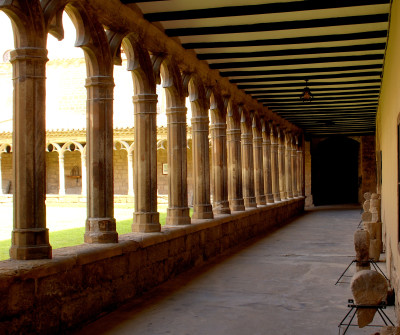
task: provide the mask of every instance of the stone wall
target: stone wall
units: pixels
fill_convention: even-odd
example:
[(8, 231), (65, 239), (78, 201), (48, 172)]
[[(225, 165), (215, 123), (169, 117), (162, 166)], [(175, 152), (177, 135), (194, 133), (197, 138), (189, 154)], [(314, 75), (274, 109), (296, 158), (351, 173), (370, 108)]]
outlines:
[(58, 152), (54, 151), (52, 152), (47, 152), (46, 155), (46, 193), (49, 194), (58, 194), (59, 192), (59, 157)]
[(167, 150), (165, 149), (159, 149), (161, 150), (157, 150), (157, 186), (158, 194), (167, 195), (168, 193), (168, 176), (167, 174), (163, 174), (163, 164), (167, 164)]
[[(13, 189), (12, 180), (12, 153), (7, 153), (5, 152), (1, 154), (1, 162), (0, 167), (2, 171), (1, 175), (2, 177), (2, 185), (3, 191), (9, 192), (7, 193), (12, 193)], [(10, 189), (5, 189), (8, 188)]]
[(375, 136), (361, 136), (361, 175), (362, 179), (361, 194), (363, 194), (366, 192), (376, 193), (377, 189), (376, 190), (377, 184), (377, 168), (376, 163), (375, 140)]
[(311, 145), (310, 141), (305, 141), (304, 160), (304, 171), (305, 193), (306, 198), (305, 202), (305, 206), (308, 207), (312, 207), (314, 206), (313, 201), (311, 185), (311, 156), (310, 145)]
[(191, 225), (179, 227), (163, 227), (162, 232), (149, 234), (138, 234), (132, 233), (119, 236), (119, 244), (84, 245), (53, 250), (53, 260), (23, 261), (0, 261), (0, 334), (55, 333), (59, 334), (119, 305), (129, 299), (135, 297), (186, 270), (200, 265), (209, 260), (254, 237), (265, 235), (275, 227), (282, 225), (289, 219), (302, 212), (304, 207), (304, 199), (300, 198), (229, 215), (219, 216), (212, 220), (193, 220)]
[(114, 176), (114, 194), (127, 195), (129, 186), (128, 183), (128, 155), (127, 151), (122, 149), (118, 149), (113, 151)]

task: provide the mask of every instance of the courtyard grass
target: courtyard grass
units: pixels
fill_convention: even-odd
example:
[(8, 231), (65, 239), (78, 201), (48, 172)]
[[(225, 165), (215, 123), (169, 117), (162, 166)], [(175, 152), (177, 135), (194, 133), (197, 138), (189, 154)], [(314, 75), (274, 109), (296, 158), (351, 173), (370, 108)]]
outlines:
[[(75, 228), (57, 231), (49, 231), (49, 237), (50, 243), (53, 249), (77, 245), (84, 243), (83, 239), (84, 237), (85, 227), (79, 227)], [(117, 231), (119, 235), (130, 233), (131, 229), (132, 219), (126, 219), (117, 221)], [(0, 260), (4, 260), (9, 259), (9, 251), (11, 244), (11, 238), (6, 240), (0, 241)], [(161, 225), (165, 225), (166, 217), (166, 212), (160, 212), (160, 221)], [(189, 214), (192, 215), (192, 208)]]

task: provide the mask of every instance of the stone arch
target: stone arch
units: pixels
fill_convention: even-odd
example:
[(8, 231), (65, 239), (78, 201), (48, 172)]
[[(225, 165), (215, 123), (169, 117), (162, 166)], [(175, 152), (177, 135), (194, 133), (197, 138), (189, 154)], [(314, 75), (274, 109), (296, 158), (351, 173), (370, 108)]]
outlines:
[(162, 82), (162, 84), (166, 94), (166, 106), (185, 106), (185, 94), (184, 90), (182, 77), (179, 68), (173, 61), (170, 57), (165, 57), (159, 56), (162, 60), (160, 63), (159, 70), (155, 67), (156, 76), (157, 78), (157, 72), (159, 71)]
[(11, 20), (13, 24), (15, 48), (33, 47), (42, 48), (46, 48), (46, 34), (42, 9), (39, 1), (35, 0), (34, 1), (28, 0), (4, 0), (0, 2), (0, 8)]
[[(51, 32), (63, 30), (60, 15), (64, 10), (69, 15), (76, 29), (76, 39), (75, 46), (83, 49), (85, 55), (87, 75), (88, 77), (97, 76), (108, 76), (112, 75), (113, 66), (113, 62), (107, 37), (103, 27), (96, 17), (95, 13), (87, 3), (84, 7), (81, 3), (70, 0), (43, 0), (42, 4), (47, 31)], [(60, 33), (55, 37), (62, 38), (62, 34)]]
[(155, 78), (153, 72), (153, 66), (150, 57), (149, 52), (141, 46), (139, 42), (135, 38), (134, 34), (127, 34), (122, 41), (122, 46), (124, 50), (127, 57), (127, 70), (132, 73), (133, 83), (134, 95), (145, 94), (156, 94), (156, 85)]
[(359, 142), (353, 139), (343, 136), (332, 136), (317, 143), (313, 143), (311, 150), (312, 160), (312, 193), (315, 206), (321, 205), (345, 203), (358, 203), (358, 168)]
[(192, 111), (192, 117), (208, 117), (208, 110), (210, 107), (210, 101), (208, 96), (207, 98), (206, 90), (204, 84), (200, 78), (197, 74), (186, 74), (184, 78), (184, 83), (187, 83), (187, 92), (189, 96), (189, 99), (191, 103)]

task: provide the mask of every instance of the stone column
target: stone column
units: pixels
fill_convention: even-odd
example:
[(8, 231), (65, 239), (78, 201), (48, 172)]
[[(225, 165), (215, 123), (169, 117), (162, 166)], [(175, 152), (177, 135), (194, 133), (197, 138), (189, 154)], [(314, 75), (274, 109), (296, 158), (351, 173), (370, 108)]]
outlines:
[(280, 190), (281, 200), (286, 200), (287, 198), (286, 186), (285, 173), (285, 134), (284, 130), (280, 130), (278, 134), (278, 150), (279, 172), (279, 180)]
[(209, 152), (209, 139), (208, 141), (209, 128), (208, 130), (209, 120), (207, 115), (198, 115), (191, 118), (192, 128), (193, 177), (194, 182), (193, 189), (194, 195), (192, 219), (209, 219), (213, 218), (212, 207), (210, 201), (210, 175)]
[[(272, 192), (274, 197), (274, 201), (277, 202), (281, 201), (280, 195), (279, 184), (279, 174), (278, 153), (278, 135), (274, 130), (272, 126), (271, 129), (271, 156), (272, 178)], [(279, 132), (279, 130), (277, 127), (277, 131)]]
[(14, 99), (13, 108), (13, 180), (14, 184), (13, 205), (13, 227), (10, 254), (11, 259), (20, 260), (52, 258), (52, 249), (49, 243), (48, 230), (46, 226), (46, 209), (45, 204), (46, 192), (45, 147), (45, 139), (46, 135), (45, 120), (46, 93), (45, 86), (45, 74), (47, 58), (47, 50), (43, 48), (32, 48), (27, 47), (11, 51), (11, 62), (13, 66)]
[(186, 127), (186, 112), (187, 110), (185, 106), (170, 106), (166, 108), (167, 122), (167, 143), (168, 147), (167, 151), (168, 155), (168, 203), (166, 223), (168, 225), (181, 225), (190, 224), (191, 220), (189, 213), (187, 187), (187, 150)]
[(287, 198), (293, 198), (292, 185), (292, 176), (291, 155), (291, 144), (290, 146), (291, 140), (291, 136), (290, 132), (286, 132), (285, 137), (285, 145), (286, 143), (285, 150), (285, 182), (286, 186)]
[(253, 151), (253, 140), (251, 124), (242, 111), (241, 126), (241, 138), (242, 170), (243, 192), (244, 203), (245, 207), (257, 207), (254, 186), (254, 174)]
[(128, 194), (129, 196), (133, 196), (134, 194), (134, 190), (133, 183), (134, 185), (133, 178), (134, 173), (133, 164), (133, 152), (128, 149)]
[(212, 116), (211, 123), (212, 155), (212, 170), (214, 182), (213, 193), (213, 210), (215, 214), (230, 214), (231, 212), (228, 199), (228, 180), (227, 157), (227, 138), (226, 131), (227, 127), (226, 122), (226, 113), (217, 109), (211, 111)]
[(132, 232), (159, 232), (161, 227), (157, 210), (157, 140), (156, 117), (157, 111), (156, 107), (157, 101), (157, 94), (148, 94), (138, 94), (133, 97), (134, 109), (134, 125), (135, 129), (134, 144), (134, 192), (135, 196), (134, 201), (135, 210), (133, 217)]
[(291, 155), (292, 175), (292, 183), (293, 197), (298, 197), (297, 180), (298, 173), (297, 168), (297, 152), (295, 142), (295, 137), (291, 145)]
[(88, 161), (87, 168), (87, 205), (88, 217), (86, 223), (86, 231), (84, 237), (85, 243), (114, 243), (118, 242), (118, 235), (116, 231), (116, 221), (114, 217), (113, 178), (113, 94), (114, 82), (112, 76), (95, 76), (86, 78), (87, 98), (87, 136), (86, 153)]
[(260, 124), (257, 122), (255, 117), (253, 117), (252, 127), (253, 135), (253, 148), (254, 170), (254, 177), (255, 193), (256, 201), (257, 205), (266, 205), (266, 197), (264, 191), (264, 186), (263, 163), (262, 137), (261, 133)]
[(243, 196), (242, 181), (241, 145), (240, 140), (241, 139), (240, 120), (236, 106), (233, 106), (231, 101), (228, 111), (227, 124), (227, 150), (228, 172), (228, 197), (231, 211), (244, 211), (245, 209)]
[(270, 132), (268, 124), (262, 119), (262, 129), (263, 145), (262, 143), (263, 149), (263, 161), (264, 183), (264, 191), (266, 194), (266, 199), (267, 203), (274, 203), (274, 199), (272, 191), (272, 177), (271, 154), (271, 149)]
[(297, 149), (298, 161), (298, 195), (300, 196), (304, 196), (303, 189), (303, 154), (301, 149), (302, 149), (301, 145), (299, 145)]
[(65, 178), (64, 159), (64, 152), (60, 152), (58, 153), (59, 155), (59, 195), (65, 195)]
[(85, 152), (81, 152), (81, 163), (82, 169), (81, 167), (82, 181), (82, 188), (81, 195), (86, 196), (87, 194), (87, 179), (86, 175), (87, 171), (86, 156), (86, 151), (84, 148)]

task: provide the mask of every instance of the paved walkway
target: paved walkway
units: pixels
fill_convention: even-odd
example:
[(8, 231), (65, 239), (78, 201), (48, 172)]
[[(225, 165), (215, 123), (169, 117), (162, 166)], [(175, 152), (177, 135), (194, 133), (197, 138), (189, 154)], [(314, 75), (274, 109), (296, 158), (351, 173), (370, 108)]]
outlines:
[[(354, 257), (353, 236), (360, 219), (360, 208), (347, 206), (345, 207), (319, 207), (306, 213), (277, 231), (262, 239), (255, 241), (227, 256), (224, 256), (202, 268), (185, 273), (143, 296), (125, 305), (82, 329), (78, 334), (159, 335), (163, 334), (184, 335), (284, 335), (317, 335), (338, 334), (338, 324), (348, 310), (347, 299), (352, 297), (348, 283), (334, 285), (339, 276)], [(377, 328), (363, 328), (353, 327), (346, 334), (373, 334)], [(394, 322), (392, 306), (387, 311)], [(385, 264), (381, 262), (380, 267), (385, 268)], [(375, 317), (376, 323), (382, 321)], [(349, 274), (354, 272), (353, 266)]]

